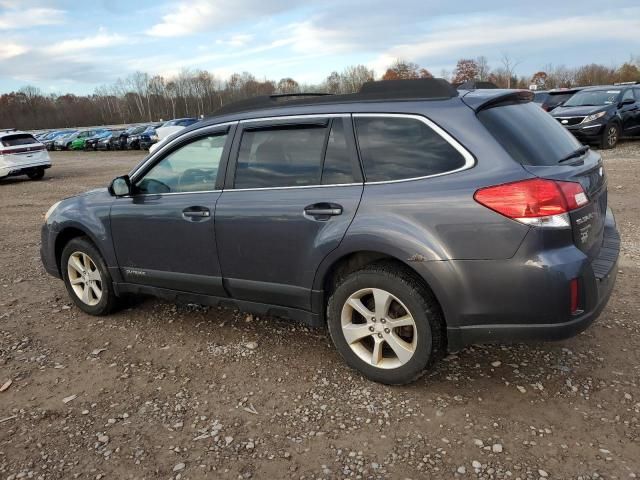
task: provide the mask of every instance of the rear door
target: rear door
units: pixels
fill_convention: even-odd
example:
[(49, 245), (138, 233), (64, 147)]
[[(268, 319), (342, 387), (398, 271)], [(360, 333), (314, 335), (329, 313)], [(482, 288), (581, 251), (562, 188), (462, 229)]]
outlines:
[(323, 116), (300, 116), (241, 122), (235, 137), (224, 190), (217, 204), (215, 225), (224, 284), (230, 295), (235, 298), (307, 310), (311, 310), (311, 292), (314, 276), (320, 263), (341, 241), (358, 208), (363, 189), (361, 172), (357, 158), (349, 114)]
[(632, 88), (629, 88), (623, 92), (620, 102), (632, 100), (634, 103), (623, 105), (621, 106), (620, 111), (623, 123), (623, 132), (626, 134), (631, 134), (638, 127), (639, 102), (637, 101)]

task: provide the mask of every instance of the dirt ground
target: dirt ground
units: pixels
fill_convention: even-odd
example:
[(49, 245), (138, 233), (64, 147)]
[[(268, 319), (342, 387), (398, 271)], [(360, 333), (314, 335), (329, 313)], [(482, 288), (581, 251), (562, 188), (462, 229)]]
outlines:
[(393, 388), (369, 382), (344, 366), (325, 333), (273, 318), (257, 318), (232, 310), (175, 305), (145, 298), (107, 318), (90, 317), (72, 306), (61, 281), (44, 274), (39, 257), (40, 225), (49, 206), (63, 197), (106, 184), (112, 177), (126, 172), (143, 157), (141, 153), (53, 153), (54, 166), (39, 183), (21, 177), (0, 181), (0, 385), (12, 382), (0, 395), (0, 477), (4, 479), (249, 478), (409, 478), (558, 479), (635, 478), (640, 470), (640, 141), (622, 143), (615, 151), (603, 153), (609, 178), (610, 204), (616, 214), (624, 244), (615, 294), (597, 323), (574, 339), (552, 344), (471, 347), (448, 357), (415, 385)]

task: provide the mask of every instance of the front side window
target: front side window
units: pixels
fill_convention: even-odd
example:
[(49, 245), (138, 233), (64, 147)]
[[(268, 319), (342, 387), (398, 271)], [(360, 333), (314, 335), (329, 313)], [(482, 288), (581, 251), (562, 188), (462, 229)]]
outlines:
[(320, 125), (301, 125), (253, 130), (248, 130), (243, 133), (238, 156), (234, 187), (238, 189), (245, 188), (264, 188), (318, 185), (321, 179), (322, 161), (327, 132), (327, 127)]
[(384, 116), (355, 117), (356, 133), (367, 182), (391, 181), (429, 176), (456, 170), (465, 166), (465, 159), (462, 154), (424, 122), (416, 118)]
[(632, 89), (629, 89), (625, 91), (622, 97), (621, 101), (624, 101), (630, 99), (635, 100)]
[(217, 175), (227, 135), (225, 134), (200, 138), (180, 147), (169, 154), (152, 167), (137, 184), (137, 193), (151, 194), (197, 192), (215, 190)]

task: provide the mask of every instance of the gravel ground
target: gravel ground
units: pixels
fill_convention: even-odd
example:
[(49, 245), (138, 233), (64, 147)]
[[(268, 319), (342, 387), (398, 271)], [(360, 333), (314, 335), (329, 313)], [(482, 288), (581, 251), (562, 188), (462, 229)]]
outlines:
[(411, 386), (393, 388), (371, 383), (347, 368), (339, 358), (324, 330), (313, 330), (273, 318), (259, 318), (226, 309), (174, 305), (143, 298), (106, 319), (87, 316), (72, 305), (61, 282), (44, 274), (39, 258), (39, 228), (47, 207), (62, 197), (106, 184), (112, 177), (125, 172), (143, 157), (137, 153), (53, 153), (54, 166), (41, 183), (19, 178), (0, 181), (2, 247), (0, 251), (0, 386), (0, 460), (0, 478), (94, 478), (407, 478), (560, 479), (633, 478), (640, 474), (640, 214), (640, 141), (622, 143), (615, 151), (603, 153), (610, 183), (610, 199), (624, 240), (616, 291), (598, 322), (576, 338), (553, 344), (473, 347), (449, 356), (429, 374)]

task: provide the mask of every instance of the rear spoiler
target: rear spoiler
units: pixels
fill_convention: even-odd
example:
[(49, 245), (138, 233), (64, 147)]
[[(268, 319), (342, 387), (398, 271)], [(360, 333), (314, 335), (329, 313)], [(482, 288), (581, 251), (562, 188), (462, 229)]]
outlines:
[(478, 90), (470, 91), (462, 96), (463, 102), (477, 113), (478, 112), (490, 108), (507, 105), (520, 104), (531, 102), (534, 97), (534, 92), (527, 90), (522, 90), (494, 89), (492, 90)]

